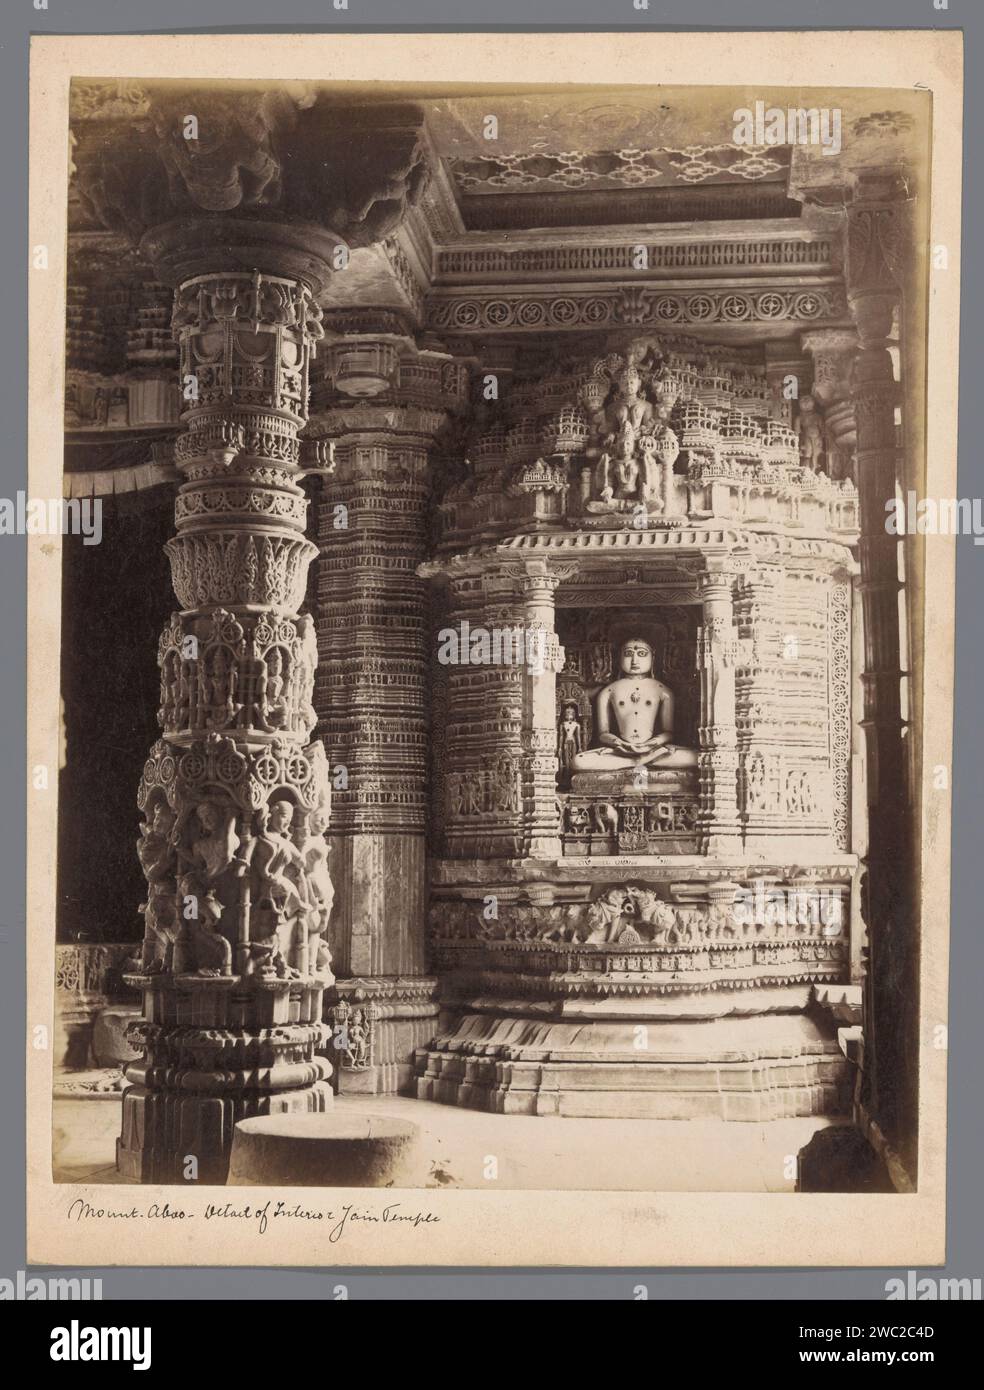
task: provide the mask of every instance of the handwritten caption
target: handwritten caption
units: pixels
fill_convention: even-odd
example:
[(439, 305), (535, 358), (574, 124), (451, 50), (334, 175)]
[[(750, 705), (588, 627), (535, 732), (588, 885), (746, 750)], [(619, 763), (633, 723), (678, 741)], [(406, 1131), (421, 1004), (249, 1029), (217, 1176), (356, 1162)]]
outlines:
[(99, 1221), (137, 1222), (141, 1220), (179, 1222), (201, 1219), (206, 1222), (237, 1223), (250, 1227), (262, 1236), (277, 1222), (327, 1223), (323, 1226), (330, 1244), (338, 1243), (346, 1233), (356, 1228), (374, 1225), (392, 1225), (415, 1229), (436, 1224), (441, 1220), (434, 1211), (408, 1210), (400, 1203), (391, 1203), (375, 1209), (351, 1204), (322, 1209), (271, 1199), (261, 1205), (207, 1202), (200, 1212), (172, 1202), (153, 1202), (142, 1208), (137, 1206), (114, 1208), (94, 1205), (78, 1197), (68, 1206), (67, 1219), (74, 1222)]

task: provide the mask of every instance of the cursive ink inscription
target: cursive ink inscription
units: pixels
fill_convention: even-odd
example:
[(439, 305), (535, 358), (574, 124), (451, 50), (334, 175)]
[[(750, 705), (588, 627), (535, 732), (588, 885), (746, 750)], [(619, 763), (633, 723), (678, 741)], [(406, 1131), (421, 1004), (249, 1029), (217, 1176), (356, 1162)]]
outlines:
[(336, 1209), (320, 1209), (282, 1200), (271, 1199), (261, 1204), (232, 1202), (219, 1203), (207, 1202), (202, 1213), (167, 1202), (151, 1204), (145, 1207), (113, 1207), (96, 1205), (78, 1197), (68, 1207), (68, 1219), (77, 1222), (92, 1220), (129, 1222), (143, 1220), (186, 1221), (201, 1213), (206, 1221), (242, 1223), (253, 1227), (259, 1236), (265, 1234), (272, 1224), (279, 1222), (323, 1223), (330, 1243), (338, 1243), (348, 1230), (371, 1225), (395, 1225), (410, 1230), (439, 1223), (440, 1219), (435, 1212), (407, 1209), (399, 1202), (375, 1209), (348, 1204)]

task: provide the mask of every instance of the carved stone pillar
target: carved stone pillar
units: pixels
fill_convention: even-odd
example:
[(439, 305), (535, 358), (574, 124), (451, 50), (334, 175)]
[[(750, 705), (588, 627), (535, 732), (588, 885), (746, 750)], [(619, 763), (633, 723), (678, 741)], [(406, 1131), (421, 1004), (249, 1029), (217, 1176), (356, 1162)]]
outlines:
[(865, 175), (848, 212), (848, 299), (861, 341), (853, 369), (853, 401), (856, 420), (864, 654), (863, 682), (870, 845), (866, 860), (866, 915), (869, 939), (865, 1026), (864, 1102), (892, 1143), (914, 1132), (918, 1065), (912, 1024), (918, 1005), (917, 947), (914, 939), (912, 843), (901, 698), (898, 538), (886, 529), (886, 503), (896, 497), (897, 465), (895, 411), (900, 394), (888, 345), (900, 299), (906, 238), (903, 187), (893, 173)]
[(735, 709), (735, 670), (738, 652), (733, 603), (734, 570), (728, 562), (710, 560), (699, 579), (704, 621), (698, 633), (698, 664), (701, 681), (701, 709), (699, 769), (700, 795), (698, 817), (699, 845), (702, 853), (727, 857), (740, 851), (741, 835), (737, 795), (738, 755)]
[(331, 1103), (328, 1063), (320, 1056), (322, 993), (332, 979), (324, 931), (333, 898), (323, 835), (329, 815), (328, 767), (322, 744), (309, 744), (316, 649), (311, 618), (298, 615), (315, 546), (304, 537), (307, 501), (299, 484), (297, 432), (306, 418), (308, 368), (322, 325), (310, 284), (294, 277), (221, 271), (184, 278), (176, 289), (173, 319), (187, 404), (174, 459), (182, 480), (175, 507), (176, 535), (167, 545), (180, 611), (173, 614), (160, 642), (162, 734), (145, 766), (137, 800), (146, 817), (139, 852), (148, 882), (142, 972), (129, 978), (144, 993), (143, 1058), (129, 1067), (118, 1156), (122, 1173), (145, 1181), (180, 1181), (192, 1156), (201, 1180), (223, 1181), (234, 1125), (240, 1118), (277, 1112), (323, 1110)]
[(419, 352), (390, 316), (351, 313), (348, 317), (365, 331), (337, 336), (329, 347), (327, 380), (317, 389), (315, 410), (305, 438), (324, 455), (329, 444), (334, 458), (318, 503), (318, 636), (320, 671), (315, 697), (322, 730), (333, 751), (332, 865), (337, 894), (333, 930), (339, 1007), (359, 1012), (372, 999), (372, 1061), (353, 1064), (348, 1054), (341, 1055), (341, 1089), (376, 1092), (396, 1089), (409, 1078), (412, 1052), (433, 1033), (435, 983), (425, 976), (427, 779), (429, 678), (433, 653), (427, 585), (416, 573), (427, 552), (432, 459), (450, 412), (464, 407), (468, 374), (444, 353)]
[(524, 671), (522, 744), (523, 748), (522, 779), (523, 800), (524, 856), (547, 859), (561, 856), (561, 847), (557, 792), (557, 747), (556, 675), (563, 668), (563, 653), (555, 633), (554, 596), (561, 577), (540, 560), (527, 566), (521, 578), (523, 597), (523, 629), (526, 635), (526, 662)]
[(532, 707), (522, 661), (511, 660), (519, 634), (525, 642), (524, 609), (520, 598), (522, 577), (515, 567), (495, 568), (478, 575), (452, 575), (448, 632), (459, 634), (458, 659), (448, 663), (444, 785), (435, 792), (445, 798), (445, 846), (450, 858), (512, 859), (522, 856), (524, 792), (530, 789), (530, 777), (524, 778), (524, 760), (534, 757), (528, 730), (524, 741), (524, 723)]
[(318, 301), (337, 267), (339, 246), (363, 246), (387, 236), (420, 192), (426, 173), (418, 137), (419, 112), (406, 108), (344, 110), (333, 103), (285, 91), (193, 89), (165, 85), (148, 90), (146, 119), (78, 129), (76, 156), (82, 198), (107, 227), (126, 234), (175, 293), (173, 327), (180, 344), (185, 433), (177, 443), (176, 537), (167, 546), (179, 604), (160, 643), (162, 734), (145, 766), (138, 799), (146, 817), (138, 849), (147, 879), (142, 970), (131, 981), (144, 991), (143, 1058), (129, 1069), (117, 1161), (126, 1176), (154, 1182), (224, 1180), (234, 1124), (244, 1116), (325, 1109), (331, 1102), (322, 1021), (322, 993), (333, 981), (324, 933), (333, 903), (324, 835), (329, 809), (328, 765), (321, 743), (311, 743), (316, 645), (312, 620), (299, 612), (315, 547), (306, 537), (299, 432), (307, 421), (310, 365), (324, 330)]
[[(463, 634), (458, 660), (447, 665), (446, 726), (436, 734), (443, 747), (440, 794), (445, 800), (442, 846), (449, 858), (554, 859), (561, 855), (557, 781), (556, 676), (564, 661), (555, 630), (554, 594), (564, 572), (541, 560), (521, 565), (497, 565), (479, 575), (451, 575), (447, 633)], [(440, 560), (427, 567), (428, 573), (441, 573)]]

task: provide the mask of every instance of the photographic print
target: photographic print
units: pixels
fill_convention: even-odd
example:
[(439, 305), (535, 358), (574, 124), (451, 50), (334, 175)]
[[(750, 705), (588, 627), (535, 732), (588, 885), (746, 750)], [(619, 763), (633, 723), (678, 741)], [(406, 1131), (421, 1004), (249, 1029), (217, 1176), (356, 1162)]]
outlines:
[(31, 553), (31, 1023), (50, 1019), (50, 1046), (30, 1056), (31, 1228), (36, 1257), (128, 1263), (850, 1263), (942, 1258), (953, 535), (981, 522), (954, 493), (959, 236), (959, 37), (868, 34), (343, 36), (35, 40), (32, 85), (32, 474), (20, 506)]

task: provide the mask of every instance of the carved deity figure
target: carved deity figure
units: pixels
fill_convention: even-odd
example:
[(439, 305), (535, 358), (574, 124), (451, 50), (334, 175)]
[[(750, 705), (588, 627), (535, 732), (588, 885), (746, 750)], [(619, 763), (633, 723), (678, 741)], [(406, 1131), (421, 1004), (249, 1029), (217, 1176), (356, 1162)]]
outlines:
[(641, 393), (642, 375), (636, 367), (629, 365), (622, 370), (616, 379), (618, 394), (608, 413), (608, 419), (610, 431), (609, 442), (616, 443), (619, 456), (624, 457), (634, 450), (635, 440), (641, 433), (649, 433), (655, 419), (655, 408)]
[(309, 900), (303, 855), (288, 836), (294, 813), (293, 802), (281, 798), (268, 807), (260, 807), (256, 813), (257, 831), (251, 842), (249, 859), (253, 888), (252, 898), (255, 903), (271, 897), (283, 908), (285, 919), (293, 919), (307, 912)]
[(166, 802), (158, 800), (149, 821), (141, 824), (137, 852), (148, 886), (147, 900), (139, 907), (145, 922), (144, 938), (140, 958), (140, 970), (150, 973), (168, 969), (178, 926), (175, 902), (176, 853), (170, 839), (176, 817)]
[(176, 817), (166, 802), (159, 800), (155, 805), (151, 818), (140, 826), (140, 839), (137, 846), (138, 857), (148, 884), (155, 884), (174, 875), (175, 855), (171, 837)]
[[(210, 884), (215, 882), (232, 864), (239, 846), (239, 840), (235, 827), (235, 811), (230, 807), (223, 807), (211, 801), (203, 801), (194, 808), (199, 830), (197, 837), (192, 840), (186, 856), (195, 872)], [(180, 816), (171, 833), (171, 842), (180, 845), (184, 817)]]
[(314, 812), (310, 826), (307, 817), (302, 816), (295, 832), (295, 842), (303, 860), (311, 906), (307, 919), (307, 960), (304, 967), (305, 973), (331, 979), (330, 971), (331, 955), (324, 937), (334, 901), (334, 890), (328, 868), (328, 847), (323, 836), (325, 825), (324, 819)]
[(810, 395), (804, 395), (799, 403), (798, 434), (799, 432), (801, 462), (812, 471), (818, 471), (824, 450), (824, 434), (823, 421), (818, 411), (814, 397)]
[(283, 656), (279, 647), (272, 647), (265, 658), (258, 659), (256, 685), (258, 696), (256, 714), (258, 726), (268, 733), (288, 727), (290, 714), (289, 703), (285, 696), (286, 687)]
[(196, 896), (196, 914), (186, 918), (184, 923), (185, 947), (192, 960), (185, 962), (193, 966), (194, 973), (204, 976), (222, 976), (231, 974), (232, 947), (229, 941), (221, 932), (219, 924), (223, 911), (222, 905), (211, 889), (202, 897), (197, 897), (193, 891), (196, 886), (194, 879), (189, 878), (182, 881), (182, 894), (186, 901)]
[(568, 703), (563, 706), (562, 717), (558, 728), (557, 755), (561, 770), (570, 772), (575, 756), (583, 750), (583, 737), (576, 704)]
[(697, 751), (673, 744), (673, 696), (667, 687), (653, 676), (653, 650), (649, 643), (640, 638), (632, 638), (623, 643), (620, 654), (621, 676), (603, 688), (598, 696), (595, 724), (597, 746), (575, 755), (572, 765), (574, 771), (616, 771), (656, 764), (668, 768), (685, 768), (696, 766)]

